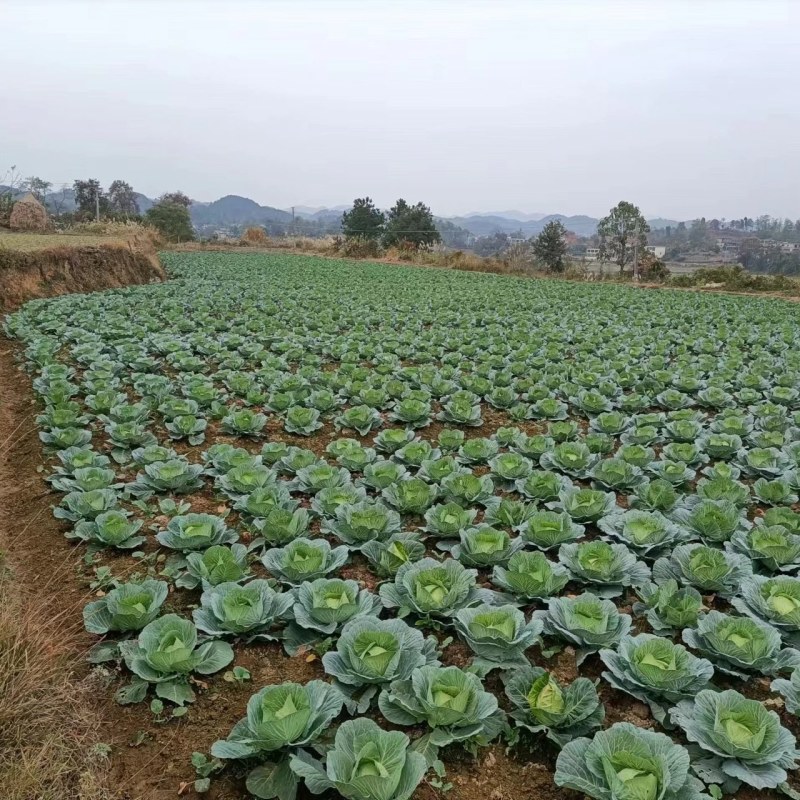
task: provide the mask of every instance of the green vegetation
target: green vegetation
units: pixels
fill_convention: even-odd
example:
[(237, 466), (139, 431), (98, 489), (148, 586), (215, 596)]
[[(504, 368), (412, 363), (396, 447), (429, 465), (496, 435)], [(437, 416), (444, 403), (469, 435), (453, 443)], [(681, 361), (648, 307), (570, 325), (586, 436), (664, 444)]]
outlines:
[[(220, 726), (210, 753), (256, 797), (293, 800), (301, 784), (314, 795), (333, 789), (351, 800), (407, 800), (428, 770), (459, 769), (458, 748), (472, 754), (505, 736), (515, 759), (557, 755), (554, 782), (598, 799), (697, 800), (748, 785), (772, 799), (797, 763), (800, 619), (800, 326), (794, 305), (767, 299), (521, 279), (285, 255), (167, 252), (168, 283), (30, 302), (4, 323), (17, 339), (40, 406), (37, 420), (63, 534), (86, 548), (87, 583), (98, 593), (84, 608), (85, 628), (99, 640), (89, 657), (103, 667), (120, 703), (150, 701), (159, 723), (191, 726), (201, 703), (206, 727), (221, 694), (237, 690), (257, 658), (284, 682), (254, 687), (244, 720)], [(644, 726), (613, 723), (632, 696), (651, 712)], [(219, 763), (197, 754), (198, 781), (216, 780)], [(751, 696), (757, 676), (775, 677), (773, 698)], [(785, 696), (783, 719), (767, 708)]]

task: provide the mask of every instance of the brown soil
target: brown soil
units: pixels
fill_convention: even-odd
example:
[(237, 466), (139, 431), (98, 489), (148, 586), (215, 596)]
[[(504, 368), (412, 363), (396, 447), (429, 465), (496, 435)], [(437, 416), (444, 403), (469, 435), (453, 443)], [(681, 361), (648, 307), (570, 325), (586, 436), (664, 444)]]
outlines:
[(164, 280), (166, 276), (152, 244), (142, 242), (136, 245), (128, 244), (73, 247), (67, 246), (28, 252), (0, 248), (0, 313), (12, 311), (30, 299), (115, 288)]

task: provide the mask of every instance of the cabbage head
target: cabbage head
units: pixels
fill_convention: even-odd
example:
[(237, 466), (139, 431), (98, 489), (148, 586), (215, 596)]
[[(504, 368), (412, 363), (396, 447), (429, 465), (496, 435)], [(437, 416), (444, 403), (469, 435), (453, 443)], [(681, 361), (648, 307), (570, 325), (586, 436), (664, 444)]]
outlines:
[(547, 551), (567, 542), (571, 542), (582, 537), (585, 531), (584, 526), (573, 522), (571, 518), (566, 512), (546, 511), (537, 511), (532, 514), (524, 525), (520, 526), (521, 538), (541, 550)]
[(625, 545), (642, 558), (654, 558), (666, 549), (671, 549), (685, 540), (687, 534), (681, 529), (658, 512), (633, 510), (621, 511), (601, 518), (597, 524), (601, 531), (609, 537)]
[(427, 736), (427, 743), (435, 749), (457, 742), (468, 741), (474, 744), (487, 744), (503, 730), (505, 718), (494, 695), (484, 689), (479, 676), (455, 666), (424, 666), (414, 670), (410, 678), (393, 682), (381, 691), (378, 702), (381, 713), (392, 724), (410, 726), (423, 724), (431, 729)]
[(616, 495), (612, 492), (605, 492), (594, 489), (584, 489), (575, 487), (562, 492), (555, 506), (567, 513), (575, 523), (590, 523), (597, 522), (601, 517), (609, 515), (616, 510)]
[(662, 724), (666, 721), (668, 707), (684, 698), (689, 697), (706, 688), (714, 673), (714, 667), (708, 660), (695, 657), (682, 646), (660, 636), (643, 633), (638, 635), (623, 637), (616, 650), (602, 649), (599, 656), (607, 668), (601, 675), (612, 687), (628, 694), (649, 705), (654, 718)]
[(257, 797), (290, 800), (295, 797), (299, 780), (289, 767), (290, 760), (297, 748), (312, 745), (323, 736), (335, 718), (341, 713), (344, 698), (334, 686), (318, 680), (313, 680), (304, 685), (293, 683), (266, 686), (249, 699), (245, 718), (236, 723), (226, 739), (216, 741), (211, 748), (211, 754), (220, 760), (259, 758), (261, 764), (249, 772), (246, 782), (248, 790)]
[(633, 611), (638, 616), (644, 615), (653, 630), (657, 632), (671, 633), (696, 625), (700, 613), (703, 608), (703, 597), (694, 587), (679, 587), (677, 580), (669, 579), (658, 585), (649, 582), (638, 589), (637, 593), (641, 601), (633, 604)]
[(743, 554), (770, 573), (779, 572), (797, 572), (800, 568), (800, 535), (793, 533), (787, 528), (781, 525), (761, 525), (757, 524), (747, 532), (742, 531), (735, 533), (731, 540), (731, 546), (738, 552)]
[(384, 541), (373, 540), (363, 545), (361, 551), (369, 563), (371, 567), (379, 577), (394, 577), (400, 567), (407, 563), (418, 561), (425, 556), (425, 544), (420, 540), (418, 532), (400, 532), (393, 535)]
[(543, 622), (543, 631), (546, 636), (552, 636), (567, 642), (577, 648), (576, 662), (579, 666), (586, 657), (604, 647), (616, 646), (630, 629), (632, 620), (629, 615), (620, 613), (612, 601), (602, 598), (587, 592), (575, 597), (554, 597), (549, 599), (547, 610), (535, 611), (533, 617)]
[(451, 550), (452, 556), (466, 566), (483, 568), (506, 563), (510, 557), (524, 546), (524, 541), (520, 538), (513, 538), (504, 530), (486, 524), (482, 524), (476, 527), (461, 531), (459, 542), (453, 546)]
[(430, 558), (425, 558), (412, 563), (407, 563), (399, 568), (393, 583), (384, 583), (380, 588), (380, 595), (385, 607), (398, 609), (397, 614), (401, 618), (412, 613), (424, 619), (431, 617), (449, 621), (460, 609), (484, 602), (491, 602), (494, 593), (477, 587), (477, 570), (465, 568), (460, 562), (450, 558), (440, 562)]
[(636, 561), (636, 556), (621, 544), (610, 544), (601, 540), (562, 544), (559, 550), (559, 560), (570, 572), (574, 580), (589, 585), (599, 597), (613, 597), (621, 594), (625, 586), (639, 586), (648, 581), (650, 577), (650, 571), (644, 562)]
[(197, 629), (211, 637), (235, 636), (244, 638), (245, 642), (262, 641), (272, 641), (279, 637), (275, 628), (283, 626), (295, 601), (291, 592), (278, 593), (267, 580), (257, 579), (241, 585), (235, 582), (222, 583), (204, 590), (201, 597), (201, 606), (193, 612), (193, 619)]
[(800, 645), (800, 579), (788, 576), (769, 577), (753, 575), (743, 581), (738, 595), (731, 600), (733, 606), (741, 613), (764, 621), (778, 629), (786, 642), (796, 646)]
[(135, 677), (132, 685), (117, 693), (118, 702), (138, 702), (144, 699), (148, 684), (154, 684), (157, 696), (180, 705), (194, 700), (195, 694), (188, 680), (192, 673), (206, 675), (218, 672), (233, 660), (234, 654), (229, 644), (214, 640), (199, 644), (197, 630), (191, 622), (175, 614), (167, 614), (146, 625), (139, 634), (138, 639), (120, 642), (119, 648), (126, 665)]
[(753, 618), (732, 616), (712, 610), (700, 619), (695, 629), (685, 629), (682, 636), (686, 644), (712, 661), (717, 670), (746, 680), (754, 673), (773, 676), (800, 666), (800, 652), (791, 648), (782, 649), (782, 640), (779, 632), (769, 624)]
[(342, 505), (336, 509), (335, 520), (325, 522), (323, 530), (332, 534), (352, 549), (360, 549), (368, 542), (376, 539), (383, 540), (400, 531), (401, 523), (400, 515), (380, 502), (367, 500), (350, 505)]
[(343, 625), (351, 620), (364, 616), (372, 616), (377, 617), (382, 609), (382, 605), (378, 597), (366, 589), (361, 589), (357, 581), (321, 578), (314, 581), (306, 581), (293, 591), (294, 602), (293, 609), (294, 621), (287, 627), (284, 637), (284, 647), (289, 655), (296, 655), (300, 648), (312, 646), (337, 632)]
[(86, 631), (96, 634), (106, 634), (112, 631), (125, 632), (141, 630), (158, 616), (168, 593), (168, 584), (162, 581), (146, 580), (140, 582), (121, 583), (99, 600), (89, 603), (83, 608), (83, 617)]
[(203, 551), (189, 553), (186, 557), (185, 570), (176, 577), (175, 583), (176, 587), (193, 589), (202, 585), (204, 590), (222, 583), (241, 582), (251, 575), (248, 563), (248, 551), (244, 545), (236, 543), (232, 545), (215, 545)]
[(513, 706), (511, 716), (518, 725), (534, 733), (542, 732), (559, 747), (600, 727), (605, 715), (605, 709), (599, 697), (594, 682), (587, 678), (579, 677), (570, 684), (564, 686), (550, 673), (540, 667), (526, 666), (508, 673), (505, 679), (505, 693)]
[(212, 546), (231, 543), (237, 541), (239, 535), (226, 526), (225, 520), (217, 516), (206, 514), (191, 513), (174, 517), (169, 521), (166, 529), (156, 535), (157, 541), (165, 547), (185, 552), (204, 550)]
[(312, 794), (321, 794), (332, 790), (347, 800), (408, 800), (416, 789), (428, 767), (425, 757), (409, 748), (409, 738), (400, 731), (384, 731), (372, 720), (364, 718), (345, 721), (337, 730), (333, 748), (328, 751), (324, 765), (302, 750), (291, 758), (291, 769), (301, 779)]
[(796, 749), (795, 737), (781, 725), (779, 716), (756, 700), (748, 699), (734, 690), (718, 691), (705, 690), (698, 693), (693, 700), (682, 700), (670, 713), (672, 721), (682, 729), (689, 741), (697, 744), (706, 757), (695, 765), (701, 778), (708, 783), (719, 783), (725, 792), (735, 792), (742, 782), (760, 790), (774, 788), (787, 780), (786, 769), (795, 769), (800, 753)]
[(653, 580), (660, 585), (672, 579), (685, 586), (693, 586), (702, 592), (719, 594), (724, 597), (731, 597), (738, 592), (742, 584), (751, 574), (751, 564), (749, 559), (737, 553), (723, 551), (719, 549), (696, 543), (677, 546), (670, 556), (658, 559), (653, 566)]
[(558, 594), (570, 580), (570, 574), (563, 565), (549, 561), (542, 552), (522, 552), (512, 555), (506, 566), (495, 566), (492, 573), (492, 583), (514, 596), (518, 600), (523, 603), (536, 599), (549, 597)]
[(285, 546), (268, 550), (262, 557), (262, 563), (269, 573), (282, 582), (291, 585), (297, 585), (326, 576), (344, 565), (348, 558), (348, 548), (344, 546), (334, 548), (324, 539), (297, 538)]
[(247, 706), (247, 716), (236, 724), (227, 738), (213, 743), (211, 751), (215, 757), (225, 759), (242, 759), (280, 750), (287, 747), (304, 746), (318, 739), (341, 711), (344, 699), (335, 687), (320, 680), (314, 680), (305, 684), (287, 683), (266, 686), (250, 697)]
[(690, 774), (690, 756), (685, 748), (674, 743), (667, 735), (636, 727), (629, 723), (621, 722), (595, 734), (592, 739), (579, 738), (566, 744), (558, 756), (554, 780), (556, 785), (572, 789), (597, 800), (707, 800), (703, 784)]
[(380, 620), (370, 616), (363, 616), (345, 623), (335, 649), (324, 654), (322, 660), (324, 671), (335, 679), (336, 684), (347, 697), (347, 706), (351, 713), (366, 711), (379, 688), (395, 680), (406, 680), (417, 667), (439, 663), (436, 648), (436, 640), (431, 637), (426, 639), (418, 629), (412, 628), (400, 619)]

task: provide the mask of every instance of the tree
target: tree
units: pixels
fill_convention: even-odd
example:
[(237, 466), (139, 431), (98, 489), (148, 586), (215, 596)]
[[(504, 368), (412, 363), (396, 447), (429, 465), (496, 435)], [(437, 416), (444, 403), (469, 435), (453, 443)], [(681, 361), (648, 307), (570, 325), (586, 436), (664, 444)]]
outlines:
[(0, 224), (7, 224), (16, 198), (16, 195), (23, 183), (21, 176), (15, 165), (12, 165), (0, 178)]
[(708, 227), (705, 218), (701, 218), (693, 220), (689, 232), (689, 243), (694, 249), (701, 250), (707, 246), (708, 242)]
[(181, 203), (165, 201), (161, 199), (145, 213), (145, 221), (157, 228), (162, 235), (169, 240), (175, 242), (191, 241), (195, 238), (188, 208)]
[(356, 198), (351, 209), (343, 213), (341, 225), (345, 238), (350, 239), (360, 238), (372, 241), (378, 241), (384, 233), (385, 217), (383, 212), (377, 209), (370, 197)]
[(564, 259), (567, 253), (568, 246), (566, 241), (567, 231), (563, 224), (558, 220), (552, 220), (546, 224), (540, 233), (533, 241), (533, 251), (535, 256), (547, 266), (548, 270), (555, 272), (564, 272)]
[(473, 251), (478, 255), (483, 257), (494, 256), (506, 251), (510, 245), (510, 238), (508, 234), (504, 232), (498, 231), (495, 233), (477, 238), (473, 246)]
[(98, 180), (96, 179), (89, 179), (85, 180), (74, 180), (73, 187), (77, 210), (83, 217), (94, 217), (99, 205), (99, 210), (101, 214), (107, 212), (109, 208), (109, 202)]
[(388, 214), (383, 240), (385, 246), (407, 245), (417, 248), (424, 246), (429, 246), (442, 240), (437, 228), (430, 208), (421, 202), (411, 206), (404, 199), (399, 199), (391, 209)]
[(30, 192), (44, 205), (47, 193), (53, 184), (50, 182), (35, 176), (31, 176), (25, 179), (24, 186)]
[(60, 217), (62, 214), (67, 204), (67, 194), (69, 190), (66, 185), (62, 185), (62, 188), (57, 192), (51, 193), (48, 198), (48, 204), (50, 209), (55, 217)]
[(467, 230), (455, 224), (449, 220), (439, 219), (436, 222), (437, 229), (441, 235), (443, 244), (450, 248), (458, 250), (463, 250), (469, 248), (474, 239), (471, 233)]
[(181, 205), (187, 208), (191, 206), (193, 202), (186, 194), (179, 190), (167, 193), (166, 193), (157, 199), (156, 203), (169, 203)]
[(601, 219), (598, 225), (598, 234), (600, 245), (599, 260), (612, 261), (618, 265), (622, 274), (627, 264), (633, 260), (634, 249), (637, 245), (642, 252), (647, 243), (646, 235), (650, 229), (638, 207), (629, 202), (621, 201), (618, 205), (611, 209), (609, 215)]
[(139, 209), (135, 194), (130, 184), (122, 180), (117, 179), (111, 183), (108, 189), (108, 199), (111, 210), (122, 215), (129, 216), (137, 216), (139, 213)]

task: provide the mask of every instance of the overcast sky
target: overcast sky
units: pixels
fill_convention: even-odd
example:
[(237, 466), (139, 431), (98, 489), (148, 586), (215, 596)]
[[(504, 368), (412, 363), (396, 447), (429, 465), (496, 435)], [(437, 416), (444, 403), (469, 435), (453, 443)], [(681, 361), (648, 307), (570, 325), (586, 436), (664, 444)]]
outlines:
[(648, 216), (729, 218), (762, 213), (800, 218), (800, 101), (800, 0), (616, 0), (568, 1), (325, 0), (73, 2), (69, 0), (0, 0), (0, 176), (10, 164), (58, 183), (77, 177), (122, 178), (150, 197), (178, 187), (200, 201), (237, 193), (274, 207), (338, 205), (368, 193), (383, 207), (400, 197), (428, 202), (438, 215), (497, 210), (600, 215), (622, 198), (637, 203)]

